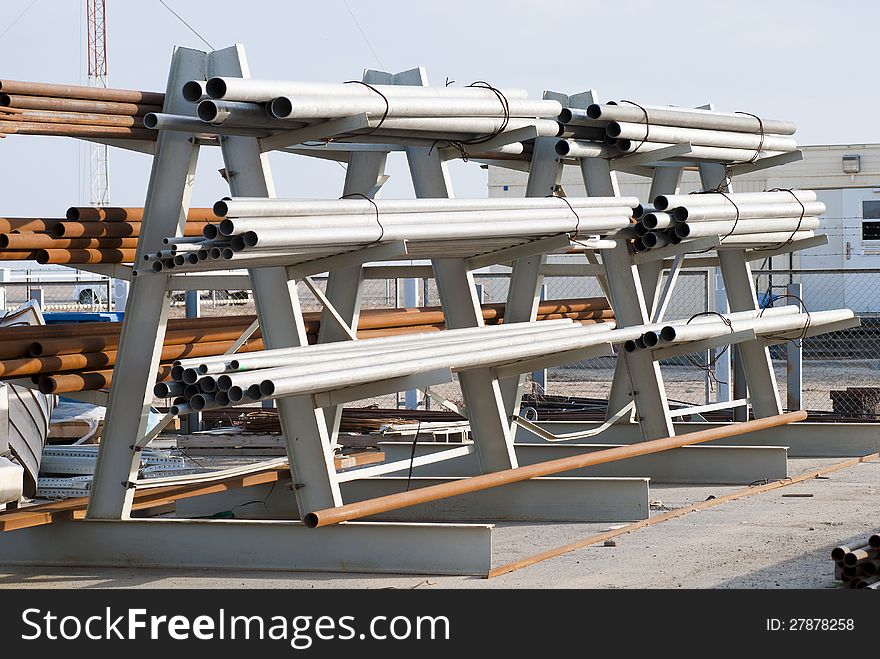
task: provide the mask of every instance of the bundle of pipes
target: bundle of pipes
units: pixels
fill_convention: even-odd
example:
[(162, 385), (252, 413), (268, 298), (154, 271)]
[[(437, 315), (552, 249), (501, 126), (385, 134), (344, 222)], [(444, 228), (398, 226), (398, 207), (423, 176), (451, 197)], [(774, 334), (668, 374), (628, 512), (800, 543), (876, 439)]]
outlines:
[(569, 136), (586, 140), (601, 135), (594, 127), (565, 127), (556, 120), (563, 106), (556, 100), (529, 100), (523, 89), (496, 89), (484, 83), (463, 87), (443, 87), (346, 83), (321, 83), (216, 77), (206, 81), (190, 81), (183, 86), (183, 97), (197, 104), (197, 118), (158, 113), (145, 116), (145, 125), (149, 128), (192, 131), (197, 133), (234, 134), (261, 137), (334, 119), (366, 114), (369, 124), (334, 136), (334, 141), (377, 142), (403, 140), (410, 144), (444, 142), (455, 144), (460, 152), (479, 150), (483, 144), (495, 154), (522, 156), (531, 146), (517, 141), (497, 146), (487, 144), (506, 132), (531, 128), (531, 136)]
[(625, 197), (548, 198), (376, 200), (355, 199), (325, 200), (297, 200), (242, 198), (225, 199), (214, 204), (214, 212), (224, 218), (222, 222), (205, 226), (202, 239), (166, 238), (168, 248), (147, 256), (146, 268), (158, 272), (169, 269), (204, 270), (300, 263), (381, 243), (406, 240), (407, 244), (406, 258), (462, 257), (492, 252), (539, 239), (567, 233), (573, 239), (589, 240), (596, 236), (610, 235), (630, 225), (632, 209), (638, 199)]
[(831, 558), (835, 565), (834, 572), (834, 578), (843, 582), (846, 587), (857, 589), (880, 589), (880, 532), (870, 536), (867, 542), (861, 543), (856, 546), (840, 546), (833, 549), (831, 553)]
[[(3, 328), (0, 332), (0, 380), (32, 377), (42, 390), (53, 393), (105, 388), (111, 383), (112, 368), (116, 361), (122, 323), (83, 323), (46, 326)], [(160, 360), (165, 378), (171, 362), (184, 357), (210, 357), (224, 354), (254, 320), (253, 316), (170, 320)], [(445, 329), (443, 311), (438, 307), (363, 310), (358, 325), (358, 338), (370, 338), (438, 332)], [(538, 321), (549, 321), (564, 318), (586, 325), (614, 320), (613, 314), (605, 298), (584, 298), (541, 301), (537, 314)], [(505, 304), (485, 304), (481, 310), (486, 325), (503, 323)], [(309, 343), (315, 343), (320, 329), (320, 312), (303, 314)], [(238, 351), (249, 352), (264, 349), (259, 329)]]
[(812, 190), (780, 190), (753, 193), (708, 193), (681, 195), (661, 195), (655, 198), (652, 205), (638, 205), (633, 210), (633, 216), (637, 221), (632, 229), (634, 251), (643, 251), (708, 236), (719, 236), (722, 244), (736, 247), (773, 245), (811, 237), (820, 225), (819, 217), (827, 209)]
[(172, 412), (179, 414), (197, 410), (246, 404), (261, 400), (293, 395), (311, 394), (447, 368), (457, 372), (473, 368), (498, 366), (537, 357), (609, 343), (613, 321), (584, 325), (567, 318), (535, 323), (518, 323), (452, 330), (431, 334), (415, 334), (256, 352), (244, 355), (226, 355), (210, 358), (178, 360), (171, 372), (172, 381), (158, 384), (154, 392), (159, 397), (175, 397)]
[[(115, 207), (70, 207), (64, 218), (0, 218), (0, 260), (34, 260), (42, 264), (133, 263), (143, 215), (143, 208)], [(201, 235), (207, 223), (219, 221), (210, 208), (191, 208), (188, 213), (185, 234), (191, 236)]]
[(46, 135), (100, 139), (125, 139), (156, 140), (156, 133), (144, 128), (144, 115), (161, 111), (165, 94), (152, 92), (6, 80), (0, 80), (0, 134)]
[(726, 113), (710, 110), (644, 105), (624, 101), (620, 103), (594, 104), (585, 109), (564, 108), (558, 118), (566, 126), (599, 129), (602, 133), (602, 139), (589, 141), (581, 139), (560, 139), (556, 146), (558, 155), (573, 157), (614, 157), (620, 155), (655, 151), (679, 144), (691, 144), (691, 152), (669, 159), (689, 161), (748, 162), (798, 149), (796, 141), (792, 136), (796, 130), (796, 125), (788, 121), (762, 119), (749, 113)]
[(814, 332), (824, 326), (854, 318), (854, 313), (848, 309), (844, 309), (810, 312), (802, 312), (796, 304), (787, 306), (731, 313), (722, 316), (711, 313), (672, 323), (661, 323), (644, 326), (642, 335), (624, 343), (624, 349), (628, 352), (649, 349), (658, 349), (677, 344), (700, 341), (738, 332), (754, 331), (755, 335), (764, 337), (781, 336), (796, 338), (809, 329)]

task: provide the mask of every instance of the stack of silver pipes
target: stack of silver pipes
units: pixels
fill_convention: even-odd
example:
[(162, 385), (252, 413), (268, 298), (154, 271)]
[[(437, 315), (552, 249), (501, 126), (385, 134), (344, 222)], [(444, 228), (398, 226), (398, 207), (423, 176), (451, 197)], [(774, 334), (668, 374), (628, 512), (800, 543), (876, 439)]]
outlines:
[[(190, 81), (183, 86), (183, 95), (187, 100), (197, 103), (197, 118), (151, 112), (144, 121), (146, 127), (156, 129), (191, 130), (198, 133), (243, 135), (263, 137), (331, 120), (367, 114), (369, 125), (334, 134), (334, 141), (422, 144), (435, 146), (437, 141), (455, 142), (473, 153), (502, 133), (531, 127), (537, 136), (567, 136), (590, 139), (602, 132), (592, 127), (564, 126), (556, 120), (563, 106), (556, 100), (529, 100), (524, 89), (496, 89), (485, 86), (447, 87), (282, 81), (216, 77), (206, 81)], [(532, 146), (513, 142), (499, 147), (486, 146), (494, 153), (520, 156)]]
[(572, 138), (560, 139), (555, 148), (559, 156), (576, 157), (614, 157), (625, 154), (651, 152), (678, 144), (690, 143), (692, 147), (690, 152), (672, 160), (723, 162), (727, 163), (748, 162), (796, 150), (797, 142), (792, 136), (796, 131), (796, 125), (789, 121), (762, 119), (748, 113), (729, 113), (707, 110), (623, 103), (591, 104), (587, 109), (563, 108), (558, 120), (567, 127), (602, 129), (604, 138), (601, 142)]
[(407, 258), (463, 257), (486, 253), (562, 233), (596, 248), (603, 248), (601, 236), (613, 235), (630, 226), (632, 209), (639, 201), (634, 197), (548, 198), (379, 200), (351, 199), (327, 200), (296, 200), (253, 198), (224, 199), (216, 203), (213, 210), (224, 218), (219, 224), (207, 224), (202, 238), (166, 238), (166, 249), (145, 256), (145, 266), (156, 272), (173, 269), (210, 270), (296, 264), (377, 244), (407, 240)]
[[(664, 325), (642, 325), (617, 329), (614, 320), (585, 326), (566, 318), (532, 323), (515, 323), (421, 334), (411, 334), (255, 352), (178, 360), (174, 364), (170, 380), (156, 384), (154, 394), (160, 398), (173, 398), (172, 413), (183, 414), (199, 410), (250, 404), (261, 400), (294, 395), (308, 395), (445, 368), (454, 372), (483, 367), (494, 367), (606, 344), (630, 346), (650, 331), (661, 331)], [(671, 342), (691, 341), (724, 336), (730, 333), (730, 325), (754, 327), (761, 335), (800, 332), (807, 321), (797, 308), (793, 306), (780, 309), (747, 311), (725, 315), (726, 322), (715, 316), (705, 316), (671, 325), (676, 331), (693, 330), (691, 335), (680, 333)], [(813, 313), (810, 328), (829, 322), (852, 317), (851, 311)], [(528, 370), (533, 367), (526, 361), (522, 368)]]
[(880, 589), (880, 532), (870, 536), (868, 541), (852, 546), (839, 546), (834, 548), (831, 553), (831, 557), (835, 564), (834, 577), (844, 583), (846, 587), (856, 589)]
[(634, 237), (633, 245), (634, 251), (644, 251), (707, 236), (720, 236), (722, 246), (742, 247), (771, 245), (812, 237), (820, 224), (819, 216), (825, 212), (826, 206), (818, 200), (815, 192), (807, 190), (776, 191), (747, 193), (711, 193), (680, 195), (660, 195), (653, 200), (653, 204), (635, 206), (632, 216), (638, 221), (630, 231)]
[(782, 340), (797, 339), (808, 330), (815, 331), (823, 326), (854, 318), (852, 310), (844, 309), (810, 312), (804, 312), (795, 304), (786, 306), (730, 313), (723, 316), (712, 314), (695, 316), (691, 319), (642, 326), (642, 335), (624, 342), (624, 349), (628, 352), (649, 349), (660, 349), (674, 345), (710, 339), (727, 334), (752, 330), (759, 337), (778, 337)]

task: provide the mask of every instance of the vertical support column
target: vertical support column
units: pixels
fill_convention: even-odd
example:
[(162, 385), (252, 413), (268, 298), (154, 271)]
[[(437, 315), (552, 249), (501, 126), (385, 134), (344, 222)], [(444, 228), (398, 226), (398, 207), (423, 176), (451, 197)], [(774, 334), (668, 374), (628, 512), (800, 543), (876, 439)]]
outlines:
[(29, 300), (35, 302), (40, 308), (42, 311), (44, 308), (44, 289), (40, 287), (30, 288)]
[(0, 311), (6, 311), (7, 307), (7, 287), (5, 284), (10, 281), (10, 270), (7, 268), (0, 268)]
[[(513, 447), (511, 423), (506, 413), (499, 383), (490, 369), (473, 369), (457, 374), (475, 442), (476, 453), (483, 473), (518, 467)], [(482, 310), (476, 298), (474, 279), (464, 259), (432, 259), (432, 264), (447, 328), (483, 327)], [(453, 198), (452, 189), (446, 165), (441, 159), (437, 150), (419, 146), (406, 146), (406, 152), (414, 189), (418, 198)], [(397, 84), (426, 85), (428, 81), (423, 70), (416, 69), (396, 76)]]
[[(548, 368), (544, 368), (532, 372), (532, 380), (541, 393), (546, 393), (547, 380), (548, 376)], [(539, 301), (544, 301), (546, 298), (546, 284), (542, 284), (540, 287), (539, 296)]]
[[(515, 260), (511, 274), (505, 310), (505, 323), (522, 322), (533, 322), (536, 317), (542, 281), (541, 269), (546, 259), (543, 254), (537, 254)], [(561, 164), (555, 150), (556, 138), (541, 137), (536, 139), (525, 193), (525, 197), (545, 197), (553, 194), (561, 176)], [(509, 419), (517, 414), (520, 406), (525, 380), (525, 374), (503, 379), (500, 383), (505, 413)], [(545, 92), (545, 98), (555, 96)]]
[[(645, 355), (651, 355), (646, 351), (630, 354), (619, 351), (605, 417), (610, 419), (634, 398), (637, 404), (631, 415), (624, 415), (619, 423), (632, 422), (635, 412), (638, 411), (641, 431), (645, 439), (674, 435), (659, 364), (651, 360), (650, 370)], [(612, 303), (619, 327), (650, 322), (658, 300), (662, 270), (662, 261), (654, 260), (630, 268), (636, 277), (635, 284), (642, 309), (633, 306), (633, 291), (629, 289), (629, 283), (609, 283), (612, 295)], [(595, 190), (599, 193), (618, 192), (616, 181), (611, 178), (610, 164), (607, 160), (593, 159), (583, 159), (587, 161), (598, 161), (588, 169), (582, 166), (585, 182), (589, 179), (588, 190)], [(649, 201), (661, 194), (673, 194), (679, 189), (682, 167), (655, 167), (649, 194)], [(620, 243), (614, 250), (603, 252), (603, 263), (608, 274), (610, 266), (617, 271), (617, 277), (629, 278), (623, 267), (624, 261), (633, 264), (626, 243)], [(625, 317), (617, 310), (620, 305), (629, 305), (629, 321), (622, 325), (620, 318)], [(652, 422), (647, 422), (643, 420), (643, 409), (651, 409)], [(644, 376), (656, 380), (647, 389), (643, 384)], [(660, 435), (664, 427), (669, 429), (668, 433)], [(660, 408), (666, 423), (661, 423)], [(638, 378), (638, 386), (632, 379)]]
[[(200, 295), (199, 291), (185, 291), (185, 318), (200, 318)], [(202, 416), (201, 412), (194, 412), (185, 416), (181, 419), (182, 425), (182, 432), (189, 434), (202, 430)]]
[[(128, 484), (136, 478), (139, 460), (133, 446), (145, 434), (154, 384), (164, 339), (170, 301), (167, 275), (135, 276), (134, 270), (129, 292), (133, 301), (125, 315), (108, 406), (108, 412), (92, 485), (87, 517), (91, 519), (120, 519), (128, 517), (134, 490)], [(142, 262), (144, 253), (161, 250), (163, 237), (182, 234), (199, 150), (188, 134), (161, 130), (156, 144), (135, 263)], [(186, 81), (206, 78), (206, 53), (178, 47), (173, 55), (163, 111), (175, 114), (193, 114), (196, 107), (182, 98), (181, 90)]]
[[(751, 406), (756, 419), (781, 414), (781, 406), (774, 372), (768, 349), (763, 346), (759, 340), (738, 343), (738, 363), (742, 366), (748, 388)], [(758, 309), (757, 299), (749, 265), (746, 260), (744, 250), (738, 249), (718, 249), (720, 267), (726, 290), (731, 312), (744, 311)]]
[[(719, 354), (720, 348), (715, 348), (710, 352), (715, 354), (714, 368), (717, 380), (716, 387), (715, 402), (727, 402), (731, 401), (732, 388), (731, 349), (725, 350)], [(709, 269), (710, 282), (713, 304), (707, 309), (724, 314), (730, 312), (722, 277), (718, 269), (713, 267)], [(711, 376), (707, 374), (707, 382), (711, 381)]]
[[(803, 373), (802, 369), (803, 351), (803, 339), (787, 342), (787, 388), (786, 405), (787, 411), (794, 411), (802, 409)], [(787, 287), (787, 292), (793, 300), (803, 299), (801, 283), (790, 283)]]
[[(361, 264), (329, 272), (325, 295), (346, 323), (356, 332), (360, 313), (364, 281), (364, 272)], [(360, 194), (372, 199), (377, 194), (383, 181), (387, 152), (353, 152), (350, 156), (342, 196)], [(318, 343), (322, 343), (349, 340), (348, 336), (336, 323), (331, 320), (329, 310), (322, 311)], [(331, 437), (335, 442), (341, 420), (342, 410), (341, 405), (324, 408), (324, 413)], [(368, 71), (364, 76), (365, 82), (373, 82)]]
[[(737, 366), (741, 367), (744, 374), (752, 409), (756, 419), (781, 414), (781, 405), (769, 350), (756, 340), (738, 344), (735, 350)], [(719, 265), (730, 312), (754, 310), (759, 308), (750, 268), (743, 249), (718, 249)], [(731, 187), (726, 168), (722, 164), (708, 163), (699, 165), (701, 181), (704, 190), (717, 189), (730, 192)], [(744, 396), (746, 392), (736, 392), (736, 373), (734, 373), (734, 396)], [(743, 413), (734, 411), (734, 419), (741, 419)]]
[[(300, 512), (341, 505), (342, 500), (337, 480), (330, 436), (323, 411), (315, 407), (310, 396), (296, 396), (276, 399), (279, 416)], [(296, 283), (288, 278), (286, 267), (253, 268), (249, 273), (264, 343), (268, 349), (295, 347), (308, 344)], [(261, 153), (259, 141), (255, 138), (227, 136), (221, 140), (221, 148), (232, 196), (271, 197), (275, 194), (266, 154)], [(242, 46), (235, 46), (210, 54), (208, 75), (218, 75), (250, 77)]]

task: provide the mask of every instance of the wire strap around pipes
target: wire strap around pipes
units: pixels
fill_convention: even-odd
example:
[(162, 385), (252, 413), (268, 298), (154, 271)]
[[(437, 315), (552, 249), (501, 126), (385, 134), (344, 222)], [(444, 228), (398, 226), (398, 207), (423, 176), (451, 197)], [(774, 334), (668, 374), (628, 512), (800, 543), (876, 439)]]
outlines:
[(380, 128), (387, 118), (390, 110), (390, 106), (389, 99), (375, 87), (365, 82), (357, 80), (349, 80), (351, 81), (346, 81), (342, 84), (359, 84), (364, 86), (376, 93), (382, 98), (385, 104), (385, 110), (377, 125), (363, 134), (368, 135), (372, 134)]
[[(469, 160), (469, 155), (465, 147), (471, 145), (477, 145), (489, 142), (497, 137), (507, 129), (511, 116), (510, 112), (509, 101), (501, 90), (484, 81), (475, 81), (466, 87), (487, 89), (495, 94), (501, 104), (502, 116), (502, 121), (496, 129), (483, 137), (479, 137), (466, 140), (434, 140), (429, 150), (429, 155), (439, 143), (443, 141), (447, 142), (450, 147), (455, 149), (459, 152), (461, 159), (465, 162)], [(451, 83), (447, 78), (446, 88)]]
[(782, 336), (766, 335), (765, 338), (798, 341), (805, 339), (808, 330), (811, 325), (811, 315), (802, 298), (796, 295), (787, 293), (778, 295), (772, 295), (768, 289), (768, 300), (762, 308), (758, 317), (762, 317), (765, 310), (771, 306), (775, 301), (786, 299), (795, 299), (800, 305), (802, 310), (806, 315), (805, 325), (800, 330), (800, 336), (792, 339), (786, 339)]
[(743, 163), (744, 164), (755, 162), (759, 157), (764, 145), (765, 135), (764, 125), (762, 119), (757, 115), (743, 111), (737, 111), (734, 113), (750, 116), (757, 120), (760, 133), (760, 137), (759, 144), (753, 156), (748, 160)]
[(380, 220), (380, 213), (379, 208), (374, 199), (362, 193), (356, 192), (343, 195), (338, 199), (345, 199), (357, 197), (365, 199), (373, 206), (377, 223), (380, 229), (380, 235), (373, 243), (379, 243), (384, 236), (385, 230)]
[(641, 105), (631, 100), (622, 99), (621, 102), (633, 105), (641, 110), (643, 114), (643, 118), (646, 130), (645, 131), (645, 136), (634, 149), (626, 154), (622, 154), (615, 157), (621, 157), (624, 155), (631, 155), (637, 153), (642, 146), (649, 141), (649, 134), (651, 125), (647, 109)]
[[(701, 370), (705, 371), (710, 380), (720, 384), (728, 384), (719, 380), (715, 374), (714, 369), (715, 365), (721, 357), (731, 346), (727, 345), (717, 352), (714, 358), (708, 361), (704, 364), (690, 354), (686, 355), (686, 357), (690, 363)], [(731, 333), (734, 333), (731, 320), (719, 312), (713, 311), (705, 311), (696, 314), (690, 317), (687, 322), (688, 325), (696, 318), (704, 316), (716, 316), (727, 326)], [(764, 313), (762, 308), (761, 313)]]
[(796, 226), (787, 240), (773, 246), (754, 251), (769, 251), (785, 247), (792, 243), (796, 234), (799, 231), (805, 216), (805, 207), (792, 188), (773, 188), (767, 192), (788, 192), (801, 207), (801, 212)]

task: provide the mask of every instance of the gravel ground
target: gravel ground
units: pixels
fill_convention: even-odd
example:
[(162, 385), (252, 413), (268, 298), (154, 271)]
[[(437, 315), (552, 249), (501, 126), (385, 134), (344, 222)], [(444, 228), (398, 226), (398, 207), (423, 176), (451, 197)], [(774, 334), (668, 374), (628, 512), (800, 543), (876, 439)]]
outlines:
[[(861, 539), (880, 528), (876, 501), (880, 485), (880, 462), (872, 462), (830, 473), (826, 479), (816, 479), (723, 504), (619, 536), (615, 547), (593, 546), (492, 579), (456, 577), (412, 577), (315, 573), (183, 571), (145, 569), (0, 567), (0, 588), (93, 588), (97, 587), (164, 588), (608, 588), (835, 588), (829, 554), (832, 547)], [(500, 565), (607, 530), (609, 524), (507, 524), (496, 527), (493, 544), (493, 565)], [(650, 493), (658, 512), (688, 505), (741, 488), (718, 486), (653, 486)], [(792, 476), (841, 462), (837, 459), (790, 459), (789, 470)], [(782, 496), (793, 493), (813, 496), (792, 498)]]

